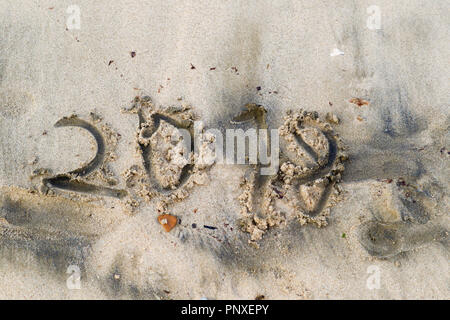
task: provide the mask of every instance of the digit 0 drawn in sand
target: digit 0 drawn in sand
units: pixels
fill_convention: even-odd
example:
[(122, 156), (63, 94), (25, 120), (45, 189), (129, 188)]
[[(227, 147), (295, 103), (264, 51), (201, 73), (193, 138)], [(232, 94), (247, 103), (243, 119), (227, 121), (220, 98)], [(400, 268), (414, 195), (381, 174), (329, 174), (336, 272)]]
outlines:
[[(154, 198), (158, 199), (158, 212), (166, 211), (168, 204), (185, 199), (195, 184), (202, 185), (206, 184), (208, 180), (206, 171), (214, 162), (211, 146), (215, 136), (203, 134), (203, 128), (194, 128), (195, 117), (190, 107), (186, 106), (176, 106), (164, 108), (154, 106), (149, 97), (136, 97), (131, 107), (124, 112), (137, 114), (139, 121), (138, 129), (136, 134), (137, 150), (141, 155), (143, 168), (135, 165), (124, 173), (128, 188), (139, 189), (134, 192), (147, 201)], [(194, 151), (194, 130), (199, 131), (195, 133), (200, 139), (198, 151)]]
[[(118, 184), (116, 180), (112, 178), (112, 171), (107, 167), (108, 162), (114, 160), (114, 156), (112, 152), (111, 147), (107, 145), (101, 131), (94, 125), (87, 121), (81, 119), (74, 115), (63, 118), (56, 122), (55, 127), (79, 127), (88, 131), (95, 139), (97, 149), (95, 157), (89, 162), (81, 168), (63, 174), (59, 174), (42, 180), (45, 187), (54, 188), (70, 191), (111, 197), (122, 198), (128, 195), (126, 191), (96, 184), (92, 184), (90, 180), (103, 180), (109, 185), (113, 185)], [(117, 136), (104, 125), (103, 129), (109, 137), (109, 142), (113, 141), (117, 142)], [(91, 114), (92, 121), (100, 121), (99, 117), (92, 113)]]
[[(257, 245), (256, 241), (260, 239), (266, 230), (295, 218), (303, 225), (309, 222), (314, 223), (320, 227), (326, 225), (326, 217), (340, 192), (336, 185), (341, 179), (341, 175), (344, 170), (344, 163), (347, 159), (343, 142), (328, 123), (321, 121), (316, 112), (299, 111), (289, 112), (285, 118), (285, 122), (279, 129), (279, 135), (283, 138), (285, 145), (280, 152), (280, 170), (273, 176), (261, 176), (257, 166), (247, 171), (242, 182), (243, 192), (239, 198), (242, 216), (241, 225), (243, 229), (251, 235), (250, 243)], [(252, 104), (246, 106), (249, 114), (245, 117), (242, 112), (234, 121), (246, 118), (252, 113), (259, 127), (267, 130), (267, 125), (265, 119), (266, 111), (263, 107)]]

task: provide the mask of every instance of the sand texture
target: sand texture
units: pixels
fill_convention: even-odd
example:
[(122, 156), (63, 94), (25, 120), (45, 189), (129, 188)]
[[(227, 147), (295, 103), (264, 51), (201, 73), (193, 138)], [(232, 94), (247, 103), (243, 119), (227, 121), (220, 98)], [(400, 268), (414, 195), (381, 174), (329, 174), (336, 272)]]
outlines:
[[(450, 3), (444, 0), (310, 1), (76, 1), (0, 1), (0, 299), (254, 299), (262, 296), (266, 299), (450, 299), (449, 247), (450, 115)], [(260, 154), (252, 164), (250, 152), (235, 164), (215, 160), (219, 140), (213, 131), (224, 134), (230, 129), (253, 130), (260, 140), (274, 128), (279, 132), (279, 167), (271, 173)]]

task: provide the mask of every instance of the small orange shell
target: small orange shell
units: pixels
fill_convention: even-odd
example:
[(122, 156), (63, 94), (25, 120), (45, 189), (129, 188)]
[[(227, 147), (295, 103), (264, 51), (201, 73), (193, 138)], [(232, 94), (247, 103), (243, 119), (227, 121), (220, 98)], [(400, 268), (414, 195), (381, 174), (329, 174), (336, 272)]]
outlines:
[(158, 216), (158, 221), (163, 227), (166, 232), (170, 232), (175, 226), (177, 223), (177, 218), (174, 216), (169, 214), (166, 214)]

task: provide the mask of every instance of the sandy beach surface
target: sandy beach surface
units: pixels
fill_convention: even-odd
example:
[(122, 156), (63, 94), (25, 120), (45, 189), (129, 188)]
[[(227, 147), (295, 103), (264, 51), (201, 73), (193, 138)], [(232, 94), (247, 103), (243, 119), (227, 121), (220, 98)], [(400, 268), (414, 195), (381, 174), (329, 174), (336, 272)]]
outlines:
[[(449, 246), (450, 116), (450, 2), (442, 0), (310, 1), (124, 1), (14, 1), (0, 0), (0, 299), (438, 299), (450, 299)], [(261, 165), (204, 162), (189, 164), (184, 155), (210, 160), (213, 141), (206, 129), (225, 130), (239, 128), (280, 129), (280, 169), (271, 175), (261, 175)], [(203, 129), (199, 150), (190, 154), (180, 137), (201, 122)]]

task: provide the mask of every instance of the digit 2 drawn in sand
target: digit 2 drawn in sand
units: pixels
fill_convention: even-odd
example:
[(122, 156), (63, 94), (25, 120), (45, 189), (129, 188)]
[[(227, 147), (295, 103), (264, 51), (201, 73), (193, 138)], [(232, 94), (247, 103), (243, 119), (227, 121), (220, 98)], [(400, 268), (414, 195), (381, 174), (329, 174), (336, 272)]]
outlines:
[[(320, 120), (316, 112), (307, 112), (301, 110), (297, 112), (289, 112), (285, 118), (284, 124), (280, 127), (279, 132), (285, 143), (284, 147), (280, 152), (280, 170), (273, 176), (261, 176), (257, 166), (246, 172), (242, 184), (243, 192), (239, 198), (242, 210), (241, 227), (251, 234), (251, 244), (259, 240), (267, 229), (279, 225), (292, 217), (298, 219), (301, 224), (312, 222), (320, 226), (326, 225), (326, 217), (329, 213), (329, 208), (333, 203), (331, 197), (333, 189), (340, 180), (344, 169), (343, 162), (347, 159), (342, 141), (329, 124)], [(251, 104), (246, 106), (248, 110), (233, 119), (232, 123), (243, 123), (239, 120), (247, 119), (252, 113), (258, 126), (267, 129), (266, 118), (266, 110), (261, 106)], [(285, 210), (286, 204), (292, 210)]]
[[(55, 127), (68, 127), (70, 126), (83, 128), (89, 132), (94, 138), (96, 143), (97, 149), (95, 157), (88, 163), (82, 167), (66, 173), (43, 179), (43, 183), (45, 186), (70, 191), (99, 195), (120, 198), (126, 197), (127, 193), (125, 190), (116, 189), (109, 187), (90, 183), (86, 181), (91, 177), (95, 175), (96, 171), (101, 171), (101, 175), (105, 176), (108, 172), (106, 165), (106, 144), (101, 132), (92, 124), (75, 116), (65, 117), (56, 122)], [(115, 184), (114, 180), (108, 180), (108, 184)]]

